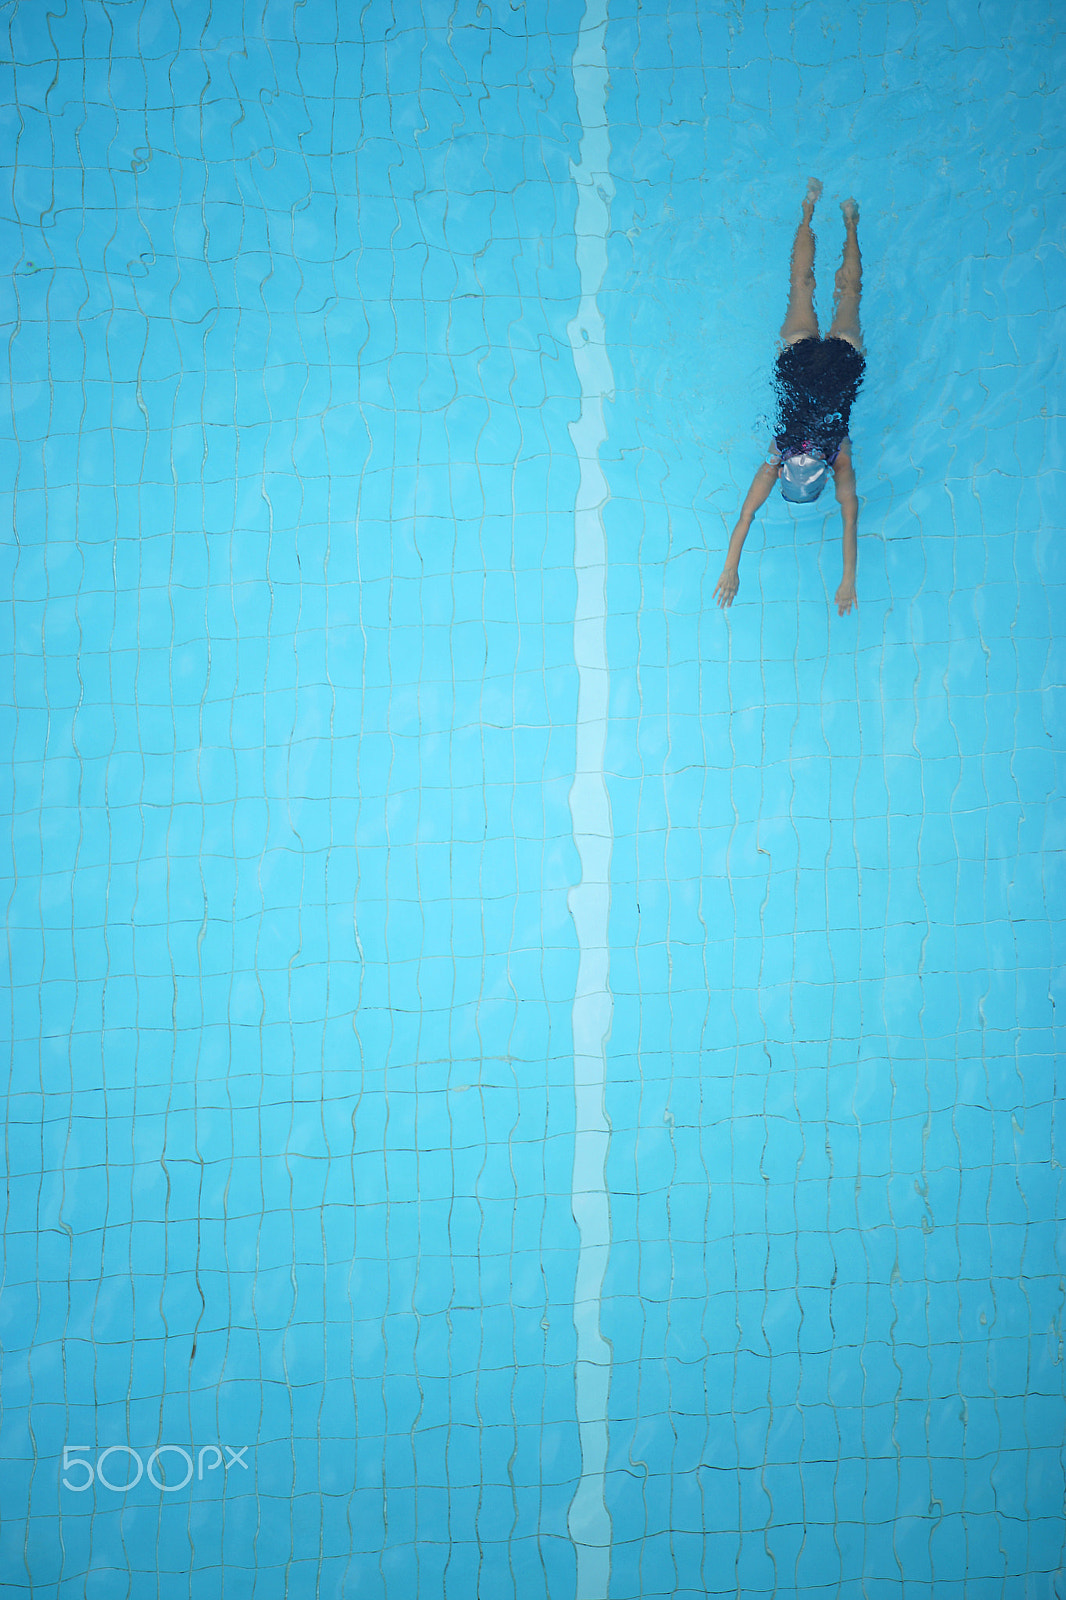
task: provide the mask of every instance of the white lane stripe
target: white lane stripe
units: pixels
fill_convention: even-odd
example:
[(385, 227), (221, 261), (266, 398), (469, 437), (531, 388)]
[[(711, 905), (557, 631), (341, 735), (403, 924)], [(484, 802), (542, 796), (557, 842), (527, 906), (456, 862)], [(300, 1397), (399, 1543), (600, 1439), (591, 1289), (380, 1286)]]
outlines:
[(575, 568), (577, 585), (574, 636), (578, 686), (575, 774), (569, 798), (574, 838), (581, 865), (581, 880), (568, 897), (578, 939), (579, 967), (572, 1016), (576, 1124), (571, 1204), (580, 1235), (573, 1318), (577, 1337), (575, 1384), (582, 1461), (581, 1476), (568, 1516), (577, 1559), (576, 1600), (607, 1600), (610, 1571), (611, 1522), (606, 1502), (607, 1418), (611, 1350), (600, 1329), (601, 1294), (610, 1241), (610, 1213), (605, 1171), (609, 1135), (604, 1106), (606, 1042), (612, 1025), (608, 938), (612, 831), (604, 768), (609, 686), (606, 644), (606, 545), (602, 515), (608, 492), (598, 453), (606, 435), (602, 407), (613, 391), (613, 379), (597, 297), (605, 275), (612, 186), (609, 174), (610, 147), (606, 117), (607, 71), (605, 45), (608, 0), (589, 0), (572, 63), (581, 135), (578, 164), (570, 167), (577, 192), (575, 231), (581, 298), (578, 314), (567, 327), (582, 395), (580, 419), (569, 427), (581, 470), (575, 509)]

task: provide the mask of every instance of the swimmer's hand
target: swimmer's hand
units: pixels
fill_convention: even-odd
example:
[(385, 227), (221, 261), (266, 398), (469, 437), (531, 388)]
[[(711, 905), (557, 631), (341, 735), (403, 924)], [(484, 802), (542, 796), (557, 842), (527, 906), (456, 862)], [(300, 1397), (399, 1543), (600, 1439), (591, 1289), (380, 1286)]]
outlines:
[(719, 608), (726, 609), (730, 607), (738, 591), (739, 585), (738, 567), (727, 562), (719, 579), (714, 592), (715, 598)]
[(838, 613), (842, 617), (851, 612), (852, 608), (857, 608), (857, 601), (854, 577), (844, 576), (835, 597)]

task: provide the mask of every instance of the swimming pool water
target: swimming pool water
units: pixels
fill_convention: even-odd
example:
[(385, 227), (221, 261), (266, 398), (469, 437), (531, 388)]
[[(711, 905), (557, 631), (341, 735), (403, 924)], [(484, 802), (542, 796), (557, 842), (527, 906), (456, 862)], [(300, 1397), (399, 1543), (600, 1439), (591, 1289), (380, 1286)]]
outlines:
[[(723, 1595), (1064, 1600), (1063, 1242), (1059, 1094), (1062, 856), (1061, 42), (1050, 5), (759, 6), (632, 0), (262, 5), (73, 0), (60, 12), (5, 5), (0, 77), (10, 185), (1, 213), (11, 400), (3, 430), (9, 967), (0, 1583), (12, 1595), (626, 1600)], [(818, 173), (818, 308), (829, 311), (846, 195), (860, 199), (868, 376), (851, 420), (860, 499), (858, 617), (837, 618), (837, 507), (767, 504), (748, 542), (733, 610), (712, 604), (728, 533), (768, 434), (769, 376), (800, 195)]]

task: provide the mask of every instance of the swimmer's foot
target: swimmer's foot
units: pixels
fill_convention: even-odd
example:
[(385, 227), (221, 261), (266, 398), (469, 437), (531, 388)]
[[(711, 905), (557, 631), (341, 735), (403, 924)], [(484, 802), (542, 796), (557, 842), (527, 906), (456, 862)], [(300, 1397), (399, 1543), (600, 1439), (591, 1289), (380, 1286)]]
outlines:
[(821, 196), (823, 187), (821, 181), (811, 176), (808, 181), (808, 186), (802, 207), (804, 220), (809, 223), (812, 214), (816, 203)]
[(849, 197), (841, 202), (841, 209), (846, 223), (857, 223), (859, 216), (859, 210), (857, 202), (852, 198)]

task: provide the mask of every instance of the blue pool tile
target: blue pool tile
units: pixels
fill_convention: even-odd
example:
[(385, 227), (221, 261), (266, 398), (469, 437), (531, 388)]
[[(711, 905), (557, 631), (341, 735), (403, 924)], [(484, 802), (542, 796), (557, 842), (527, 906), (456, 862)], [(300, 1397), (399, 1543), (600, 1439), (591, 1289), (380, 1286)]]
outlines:
[[(105, 1158), (90, 1096), (137, 1082), (137, 1100), (111, 1101), (105, 1156), (135, 1171), (138, 1218), (128, 1250), (107, 1192), (106, 1284), (136, 1269), (138, 1314), (198, 1312), (184, 1258), (199, 1215), (207, 1294), (233, 1301), (227, 1361), (249, 1373), (250, 1433), (259, 1430), (260, 1373), (279, 1378), (287, 1303), (290, 1376), (315, 1372), (324, 1329), (306, 1310), (321, 1288), (318, 1168), (331, 1187), (328, 1339), (344, 1361), (378, 1375), (360, 1404), (360, 1471), (382, 1475), (366, 1443), (393, 1427), (398, 1492), (410, 1473), (410, 1402), (448, 1427), (448, 1363), (514, 1339), (513, 1315), (481, 1325), (481, 1296), (532, 1306), (522, 1361), (491, 1395), (494, 1413), (535, 1411), (543, 1352), (555, 1431), (529, 1465), (550, 1480), (523, 1513), (550, 1591), (574, 1592), (574, 1550), (563, 1534), (579, 1462), (573, 1408), (572, 1059), (574, 928), (563, 892), (578, 868), (568, 807), (574, 757), (574, 444), (566, 426), (578, 415), (566, 319), (578, 308), (570, 161), (579, 159), (573, 19), (556, 9), (495, 40), (485, 27), (431, 36), (440, 83), (427, 97), (417, 32), (373, 9), (335, 77), (330, 19), (270, 15), (271, 44), (230, 55), (237, 99), (206, 109), (192, 157), (181, 149), (185, 114), (150, 113), (151, 154), (104, 206), (56, 214), (60, 271), (17, 278), (23, 317), (50, 318), (52, 438), (35, 429), (44, 395), (19, 414), (20, 955), (27, 1081), (80, 1100), (68, 1141), (59, 1102), (47, 1122), (45, 1159), (66, 1166), (64, 1216), (86, 1261), (104, 1246), (86, 1167)], [(968, 1428), (952, 1452), (1036, 1448), (1017, 1428), (1012, 1338), (1030, 1339), (1016, 1284), (1022, 1232), (1034, 1306), (1048, 1276), (1033, 1272), (1056, 1192), (1035, 1148), (1015, 1173), (1015, 1129), (972, 1116), (983, 1103), (1033, 1115), (1046, 1004), (1048, 711), (1028, 705), (1045, 665), (1055, 544), (1004, 527), (1039, 529), (1054, 490), (1034, 362), (1050, 292), (1041, 219), (961, 191), (950, 218), (981, 313), (957, 315), (954, 372), (938, 356), (941, 313), (930, 304), (923, 358), (951, 403), (917, 455), (902, 410), (881, 385), (876, 404), (896, 426), (876, 444), (868, 409), (857, 436), (866, 487), (857, 648), (827, 614), (812, 522), (768, 510), (728, 622), (711, 605), (718, 517), (709, 440), (723, 435), (699, 362), (721, 255), (738, 282), (767, 283), (768, 234), (787, 252), (790, 221), (743, 149), (744, 229), (694, 252), (691, 231), (705, 224), (708, 139), (728, 145), (737, 101), (860, 106), (864, 57), (892, 61), (892, 118), (916, 93), (907, 49), (914, 27), (878, 9), (821, 44), (798, 76), (771, 43), (714, 17), (613, 13), (605, 41), (612, 64), (609, 159), (615, 190), (604, 293), (616, 390), (600, 454), (612, 477), (608, 590), (614, 1029), (608, 1046), (606, 1104), (613, 1128), (608, 1282), (616, 1387), (654, 1471), (614, 1552), (612, 1593), (704, 1593), (738, 1557), (754, 1593), (772, 1587), (766, 1548), (809, 1589), (872, 1579), (904, 1551), (911, 1582), (961, 1594), (963, 1541), (940, 1543), (928, 1564), (929, 1387), (967, 1392)], [(285, 1452), (264, 1459), (277, 1534), (256, 1546), (258, 1587), (295, 1554), (291, 1581), (439, 1593), (490, 1581), (508, 1587), (505, 1541), (477, 1522), (511, 1517), (504, 1424), (467, 1462), (435, 1459), (419, 1527), (461, 1529), (451, 1555), (409, 1545), (415, 1493), (383, 1524), (380, 1492), (350, 1506), (356, 1557), (316, 1563), (317, 1518), (293, 1524)], [(769, 1391), (824, 1410), (837, 1393), (824, 1480), (805, 1479), (809, 1528), (779, 1524), (795, 1488), (785, 1428), (769, 1534), (762, 1482), (744, 1480), (751, 1535), (704, 1548), (705, 1501), (690, 1500), (683, 1451), (695, 1448), (707, 1350), (707, 1402), (732, 1420)], [(89, 74), (106, 64), (123, 119), (148, 86), (192, 107), (203, 85), (203, 62), (174, 52), (188, 26), (164, 20), (145, 59), (59, 18), (48, 73)], [(65, 1236), (42, 1234), (40, 1328), (128, 1324), (129, 1306), (86, 1279), (66, 1288)], [(985, 18), (967, 71), (998, 104), (1031, 71), (1029, 36), (1002, 53)], [(39, 115), (59, 200), (81, 207), (71, 111)], [(904, 326), (879, 263), (887, 213), (865, 200), (870, 326)], [(958, 51), (947, 14), (928, 17), (922, 79), (951, 96)], [(890, 1535), (868, 1504), (893, 1495), (884, 1416), (903, 1450), (904, 1512)], [(336, 152), (310, 95), (360, 113), (361, 143)], [(253, 1498), (235, 1495), (225, 1556), (248, 1571)], [(415, 1128), (398, 1084), (386, 1152), (379, 1075), (407, 1073), (423, 1109)], [(498, 1057), (543, 1085), (529, 1114), (522, 1094), (489, 1089)], [(182, 1566), (186, 1534), (171, 1516), (144, 1563)], [(314, 1404), (297, 1404), (297, 1470), (314, 1479)], [(1015, 93), (1009, 141), (1032, 139), (1041, 97)], [(764, 1479), (771, 1430), (759, 1413), (738, 1428)], [(466, 85), (508, 86), (486, 135)], [(21, 1204), (58, 1216), (60, 1190), (32, 1176)], [(770, 1354), (733, 1363), (737, 1314)], [(699, 1090), (681, 1106), (682, 1052), (701, 1048)], [(452, 1061), (463, 1091), (445, 1132), (439, 1087)], [(994, 1517), (985, 1472), (967, 1469), (974, 1516)], [(371, 298), (318, 313), (345, 273)], [(626, 1347), (668, 1377), (627, 1388)], [(966, 1544), (988, 1582), (1007, 1538)], [(109, 280), (107, 318), (77, 312), (75, 259), (94, 307)], [(43, 454), (50, 473), (48, 529), (32, 508)], [(315, 1105), (325, 1058), (328, 1130), (293, 1106)], [(905, 174), (892, 179), (893, 216), (916, 212)], [(870, 1345), (861, 1380), (850, 1349), (827, 1355), (843, 1334)], [(281, 107), (308, 107), (298, 155)], [(13, 341), (14, 369), (31, 371), (28, 321)], [(323, 1525), (340, 1546), (348, 1508), (330, 1502)], [(404, 847), (417, 834), (445, 853), (423, 864)], [(119, 1336), (99, 1371), (122, 1390)], [(662, 1426), (684, 1396), (694, 1435)], [(952, 416), (981, 412), (964, 454)], [(35, 1407), (48, 1427), (46, 1388), (59, 1380), (40, 1367)], [(396, 1307), (383, 1388), (381, 1315)], [(780, 1123), (790, 1099), (803, 1120), (800, 1144)], [(263, 72), (293, 92), (260, 104)], [(1007, 163), (1033, 189), (1038, 157)], [(959, 1504), (958, 1476), (944, 1468), (939, 1494)], [(204, 1330), (200, 1365), (223, 1359)], [(876, 93), (857, 112), (865, 125), (884, 103)]]

